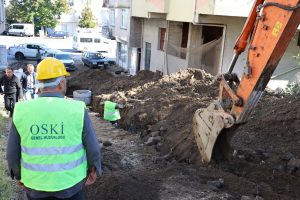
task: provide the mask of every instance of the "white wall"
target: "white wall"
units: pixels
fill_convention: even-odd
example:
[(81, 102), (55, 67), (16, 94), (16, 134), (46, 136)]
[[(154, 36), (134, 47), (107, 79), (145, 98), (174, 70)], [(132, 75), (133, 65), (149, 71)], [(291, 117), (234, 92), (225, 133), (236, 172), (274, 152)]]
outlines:
[(178, 57), (171, 55), (165, 55), (164, 51), (159, 50), (159, 28), (167, 28), (167, 22), (166, 20), (156, 19), (144, 19), (143, 32), (143, 44), (141, 62), (141, 69), (145, 69), (145, 42), (151, 43), (151, 51), (150, 70), (155, 72), (156, 71), (160, 71), (164, 73), (164, 74), (177, 72), (178, 71), (187, 67), (187, 61)]
[(145, 69), (145, 42), (151, 43), (151, 51), (150, 70), (154, 71), (158, 70), (164, 72), (164, 63), (165, 57), (164, 59), (165, 52), (158, 50), (159, 38), (158, 33), (159, 35), (159, 27), (163, 28), (167, 28), (167, 22), (166, 20), (154, 19), (144, 19), (143, 24), (144, 22), (143, 29), (143, 37), (142, 35), (143, 40), (142, 44), (143, 46), (142, 50), (141, 63), (141, 69)]
[(247, 17), (251, 9), (253, 4), (256, 1), (252, 0), (215, 0), (214, 14), (217, 15), (232, 16), (236, 16)]

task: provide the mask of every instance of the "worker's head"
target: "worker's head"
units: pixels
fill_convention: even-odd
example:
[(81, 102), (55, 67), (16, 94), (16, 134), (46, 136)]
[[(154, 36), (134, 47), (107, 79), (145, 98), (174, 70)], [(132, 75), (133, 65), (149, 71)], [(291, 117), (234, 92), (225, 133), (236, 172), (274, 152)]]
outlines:
[(27, 71), (30, 75), (31, 74), (34, 72), (34, 65), (30, 64), (27, 64)]
[(13, 68), (9, 66), (5, 69), (5, 73), (8, 78), (12, 78), (13, 76)]
[(41, 92), (60, 92), (64, 94), (65, 94), (66, 90), (66, 81), (65, 76), (69, 76), (70, 75), (66, 70), (64, 65), (60, 60), (53, 58), (48, 57), (50, 58), (46, 58), (39, 63), (37, 67), (37, 79), (39, 82), (39, 87), (41, 90)]

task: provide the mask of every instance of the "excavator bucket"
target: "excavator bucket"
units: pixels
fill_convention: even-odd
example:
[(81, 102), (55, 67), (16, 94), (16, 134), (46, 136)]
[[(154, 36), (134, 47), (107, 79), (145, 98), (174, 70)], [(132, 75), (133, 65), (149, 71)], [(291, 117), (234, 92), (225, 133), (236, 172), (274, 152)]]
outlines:
[(224, 128), (229, 128), (234, 125), (235, 120), (234, 120), (233, 116), (225, 112), (221, 105), (219, 101), (214, 101), (206, 108), (202, 109), (198, 109), (195, 113), (193, 119), (193, 129), (198, 148), (200, 152), (203, 162), (208, 163), (211, 161), (214, 148), (216, 142), (220, 134)]

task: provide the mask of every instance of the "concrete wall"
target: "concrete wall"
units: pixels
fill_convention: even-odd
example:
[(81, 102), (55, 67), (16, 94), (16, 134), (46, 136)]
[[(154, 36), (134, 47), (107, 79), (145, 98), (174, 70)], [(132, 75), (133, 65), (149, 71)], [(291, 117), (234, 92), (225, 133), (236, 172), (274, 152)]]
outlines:
[[(167, 28), (167, 22), (166, 20), (154, 19), (144, 19), (143, 32), (143, 47), (145, 47), (145, 42), (151, 43), (151, 51), (150, 70), (155, 72), (156, 71), (160, 71), (164, 73), (164, 74), (177, 72), (181, 69), (186, 68), (188, 62), (184, 59), (168, 54), (166, 56), (165, 51), (163, 51), (159, 50), (159, 28)], [(141, 61), (141, 69), (145, 69), (145, 49), (143, 48), (141, 54), (142, 52)]]
[(195, 5), (195, 0), (171, 0), (168, 10), (167, 20), (172, 21), (191, 22), (193, 22), (194, 17)]
[(149, 14), (149, 12), (156, 13), (167, 13), (168, 11), (168, 1), (170, 0), (132, 0), (132, 16), (139, 17), (148, 18)]
[(6, 0), (0, 0), (0, 33), (2, 33), (5, 29), (5, 22), (6, 22), (5, 18), (5, 14), (4, 1)]
[[(158, 41), (159, 27), (163, 28), (167, 28), (167, 23), (165, 20), (155, 19), (144, 19), (143, 24), (144, 22), (143, 29), (143, 39), (142, 44), (144, 48), (145, 46), (145, 42), (151, 43), (151, 51), (150, 70), (154, 71), (158, 70), (163, 72), (165, 64), (164, 65), (165, 56), (165, 52), (158, 50), (158, 46), (159, 42)], [(141, 69), (145, 69), (145, 50), (146, 49), (142, 48), (141, 65)]]
[(142, 33), (142, 18), (140, 18), (132, 17), (130, 22), (130, 26), (129, 43), (131, 47), (136, 47), (140, 48), (141, 47)]
[[(130, 26), (130, 9), (126, 8), (118, 8), (116, 9), (115, 10), (115, 27), (114, 25), (115, 33), (115, 37), (123, 41), (129, 42), (128, 41)], [(123, 9), (127, 10), (128, 14), (127, 19), (127, 28), (122, 27), (122, 9)]]

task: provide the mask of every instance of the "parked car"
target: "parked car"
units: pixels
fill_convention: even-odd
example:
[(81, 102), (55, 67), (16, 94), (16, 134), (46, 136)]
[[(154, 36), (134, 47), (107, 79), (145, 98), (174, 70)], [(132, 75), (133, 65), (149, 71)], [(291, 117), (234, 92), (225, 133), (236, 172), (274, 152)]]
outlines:
[(51, 49), (46, 46), (47, 45), (36, 43), (24, 43), (26, 44), (22, 44), (15, 46), (9, 47), (8, 50), (8, 54), (15, 57), (17, 61), (18, 60), (23, 60), (28, 58), (35, 59), (38, 49), (40, 49), (40, 51), (42, 54), (49, 51)]
[(9, 27), (7, 35), (12, 35), (24, 37), (25, 36), (30, 36), (28, 37), (34, 36), (34, 26), (33, 24), (21, 23), (13, 23), (15, 24), (11, 24)]
[(107, 66), (115, 64), (115, 61), (109, 59), (103, 56), (101, 52), (92, 52), (88, 51), (83, 53), (81, 58), (84, 65), (89, 67), (92, 68), (101, 68), (106, 69)]
[(56, 31), (48, 33), (48, 37), (51, 38), (61, 38), (65, 39), (65, 38), (69, 37), (69, 36), (68, 32), (60, 31)]
[(8, 35), (8, 30), (5, 30), (0, 34), (4, 35)]
[(46, 53), (42, 56), (42, 60), (43, 59), (47, 57), (52, 57), (57, 59), (63, 62), (65, 66), (67, 71), (75, 71), (77, 69), (74, 63), (74, 61), (72, 57), (71, 58), (70, 54), (65, 53), (59, 50), (55, 50), (57, 51), (50, 51)]
[(99, 53), (100, 53), (107, 59), (110, 66), (113, 65), (117, 64), (116, 63), (116, 59), (114, 58), (109, 57), (112, 55), (107, 51), (95, 51)]

